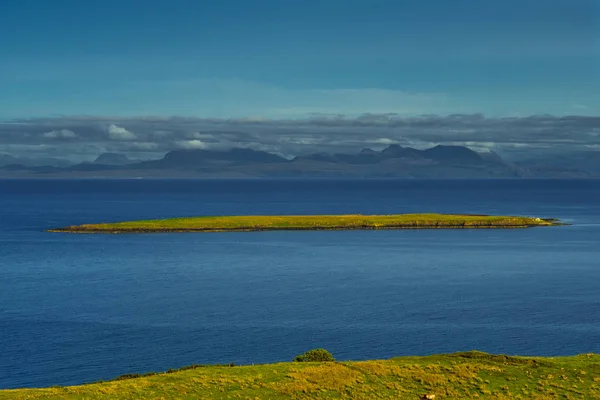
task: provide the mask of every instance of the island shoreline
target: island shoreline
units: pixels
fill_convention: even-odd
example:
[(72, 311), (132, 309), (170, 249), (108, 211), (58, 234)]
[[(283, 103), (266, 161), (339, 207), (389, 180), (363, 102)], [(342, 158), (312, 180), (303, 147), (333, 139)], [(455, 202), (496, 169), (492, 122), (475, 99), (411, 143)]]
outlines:
[(549, 218), (544, 219), (531, 217), (499, 216), (464, 214), (398, 214), (394, 215), (333, 215), (281, 216), (215, 216), (178, 218), (95, 224), (88, 224), (49, 229), (47, 232), (60, 233), (111, 234), (184, 233), (247, 232), (282, 231), (328, 231), (351, 230), (391, 230), (414, 229), (510, 229), (565, 225), (557, 219)]

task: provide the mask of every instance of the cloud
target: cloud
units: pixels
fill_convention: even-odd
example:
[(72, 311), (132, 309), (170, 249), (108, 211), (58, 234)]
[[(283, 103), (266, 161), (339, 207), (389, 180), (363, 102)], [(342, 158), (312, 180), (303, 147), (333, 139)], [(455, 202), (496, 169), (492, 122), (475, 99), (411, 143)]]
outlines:
[(389, 145), (398, 143), (398, 140), (396, 139), (384, 138), (379, 138), (374, 140), (374, 143), (385, 145)]
[(592, 131), (588, 132), (588, 135), (591, 136), (596, 137), (600, 137), (600, 127), (596, 128), (595, 127)]
[(76, 133), (70, 130), (66, 129), (61, 129), (57, 130), (53, 130), (48, 132), (43, 133), (43, 137), (47, 138), (56, 139), (72, 139), (77, 137)]
[(134, 142), (132, 143), (128, 143), (124, 148), (128, 150), (129, 151), (143, 151), (141, 152), (150, 151), (155, 151), (159, 149), (159, 145), (157, 143), (149, 142)]
[(122, 127), (118, 126), (112, 123), (107, 130), (108, 135), (111, 140), (134, 140), (138, 137), (135, 134)]
[(190, 140), (176, 141), (175, 143), (178, 148), (185, 149), (203, 149), (207, 148), (206, 144), (200, 140), (194, 139), (195, 140)]
[[(269, 119), (172, 117), (149, 116), (137, 117), (88, 116), (24, 119), (0, 123), (0, 152), (25, 152), (26, 146), (53, 145), (53, 156), (61, 152), (67, 156), (91, 157), (101, 151), (132, 153), (135, 158), (158, 157), (173, 149), (224, 149), (239, 147), (270, 151), (289, 156), (318, 152), (341, 153), (357, 152), (364, 148), (382, 149), (391, 144), (423, 148), (439, 144), (468, 146), (479, 151), (496, 151), (513, 158), (536, 153), (562, 153), (596, 149), (600, 142), (600, 117), (537, 115), (522, 117), (488, 117), (478, 114), (426, 115), (408, 117), (393, 113), (376, 114), (367, 113), (356, 116), (319, 113), (306, 118)], [(77, 132), (77, 140), (59, 140), (44, 133), (65, 131)], [(7, 145), (20, 145), (10, 149)]]
[(164, 137), (168, 136), (172, 134), (172, 132), (163, 130), (157, 130), (151, 133), (156, 137)]

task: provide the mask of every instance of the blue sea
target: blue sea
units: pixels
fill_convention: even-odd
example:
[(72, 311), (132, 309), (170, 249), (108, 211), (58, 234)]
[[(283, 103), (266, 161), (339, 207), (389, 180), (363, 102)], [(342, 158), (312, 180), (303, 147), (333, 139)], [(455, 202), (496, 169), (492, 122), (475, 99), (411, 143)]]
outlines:
[[(522, 355), (567, 355), (600, 351), (600, 181), (507, 180), (0, 180), (0, 388), (78, 384), (125, 374), (167, 370), (195, 363), (261, 363), (290, 360), (297, 354), (315, 347), (325, 347), (339, 359), (365, 359), (471, 350)], [(49, 228), (85, 223), (195, 215), (389, 213), (416, 212), (507, 214), (560, 218), (571, 226), (506, 230), (308, 231), (118, 235), (79, 235), (44, 232)]]

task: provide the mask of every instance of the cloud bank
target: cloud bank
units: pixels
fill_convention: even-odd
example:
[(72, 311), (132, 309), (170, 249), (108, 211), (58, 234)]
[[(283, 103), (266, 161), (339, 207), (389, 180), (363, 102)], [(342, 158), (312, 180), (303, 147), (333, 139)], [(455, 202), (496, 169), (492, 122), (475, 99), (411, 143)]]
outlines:
[(286, 156), (291, 156), (315, 152), (348, 153), (366, 148), (381, 149), (391, 144), (397, 144), (422, 148), (440, 144), (467, 146), (480, 151), (495, 150), (510, 158), (543, 153), (564, 153), (578, 151), (597, 151), (600, 147), (600, 117), (536, 115), (525, 117), (490, 118), (479, 114), (429, 115), (409, 117), (389, 113), (352, 116), (337, 114), (314, 114), (304, 119), (282, 119), (244, 118), (230, 119), (175, 117), (126, 117), (88, 116), (20, 119), (0, 123), (0, 153), (8, 153), (21, 156), (35, 153), (77, 159), (90, 159), (105, 151), (127, 153), (142, 158), (153, 158), (175, 149), (209, 149), (222, 150), (234, 147), (244, 147), (274, 152)]
[(53, 130), (45, 133), (43, 135), (44, 138), (57, 139), (72, 139), (77, 137), (77, 133), (76, 135), (73, 131), (66, 129), (61, 129), (57, 130)]

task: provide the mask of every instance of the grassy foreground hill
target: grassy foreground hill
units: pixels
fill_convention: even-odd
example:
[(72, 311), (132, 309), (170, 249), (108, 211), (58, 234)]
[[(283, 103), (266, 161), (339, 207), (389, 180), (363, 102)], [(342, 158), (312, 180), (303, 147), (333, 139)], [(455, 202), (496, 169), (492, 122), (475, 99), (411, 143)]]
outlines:
[(590, 354), (566, 357), (516, 357), (475, 352), (417, 357), (402, 357), (389, 360), (342, 362), (315, 362), (283, 363), (247, 366), (192, 366), (171, 372), (135, 377), (125, 377), (112, 381), (79, 386), (10, 390), (0, 391), (0, 399), (232, 399), (417, 399), (425, 395), (435, 395), (435, 399), (600, 399), (600, 355)]
[(354, 214), (352, 215), (291, 215), (269, 216), (208, 216), (120, 222), (114, 223), (88, 224), (49, 230), (53, 232), (89, 233), (135, 233), (158, 232), (212, 232), (237, 231), (292, 230), (334, 230), (379, 229), (452, 228), (520, 228), (539, 226), (550, 226), (560, 224), (556, 220), (516, 216), (463, 215), (443, 214), (408, 214), (386, 215), (368, 215)]

